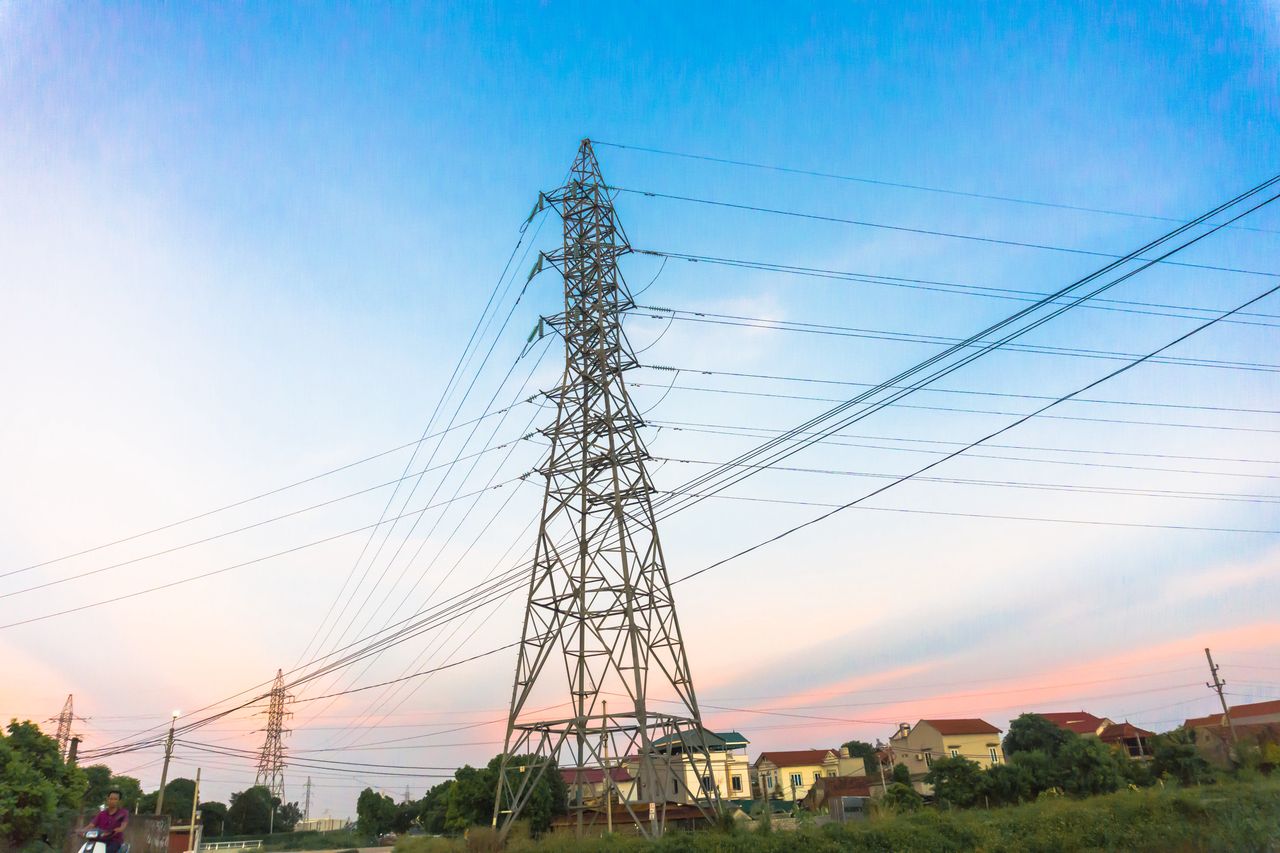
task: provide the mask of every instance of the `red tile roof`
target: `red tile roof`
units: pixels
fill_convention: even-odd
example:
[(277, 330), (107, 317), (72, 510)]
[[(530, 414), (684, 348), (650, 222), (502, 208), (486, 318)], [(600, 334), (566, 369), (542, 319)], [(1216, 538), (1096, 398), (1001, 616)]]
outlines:
[[(1280, 700), (1274, 700), (1255, 703), (1229, 706), (1233, 721), (1252, 718), (1261, 716), (1280, 715)], [(1186, 719), (1182, 725), (1187, 728), (1195, 728), (1221, 725), (1225, 725), (1222, 713), (1215, 713), (1203, 717)]]
[(766, 759), (779, 767), (814, 765), (821, 765), (826, 758), (834, 750), (824, 749), (809, 749), (805, 750), (762, 752), (756, 762), (757, 767), (761, 761)]
[(1099, 736), (1102, 741), (1108, 742), (1126, 739), (1140, 738), (1145, 739), (1154, 737), (1154, 733), (1135, 726), (1127, 722), (1117, 724), (1112, 724), (1103, 729)]
[(870, 796), (871, 779), (867, 777), (823, 777), (815, 782), (814, 788), (820, 788), (824, 797), (859, 796)]
[[(581, 772), (581, 780), (583, 784), (598, 784), (604, 781), (604, 770), (600, 768), (583, 768), (580, 772), (574, 768), (563, 768), (559, 771), (566, 784), (574, 784), (578, 773)], [(625, 767), (612, 767), (610, 775), (614, 783), (631, 781), (633, 778)]]
[(1104, 719), (1084, 711), (1077, 711), (1073, 712), (1060, 712), (1038, 713), (1060, 728), (1079, 734), (1094, 734), (1103, 723)]
[(1280, 700), (1274, 700), (1242, 705), (1229, 706), (1233, 719), (1249, 718), (1259, 716), (1280, 714)]
[(953, 736), (973, 734), (1000, 734), (1000, 729), (981, 719), (971, 718), (969, 719), (930, 719), (920, 720), (920, 723), (927, 723), (944, 736)]

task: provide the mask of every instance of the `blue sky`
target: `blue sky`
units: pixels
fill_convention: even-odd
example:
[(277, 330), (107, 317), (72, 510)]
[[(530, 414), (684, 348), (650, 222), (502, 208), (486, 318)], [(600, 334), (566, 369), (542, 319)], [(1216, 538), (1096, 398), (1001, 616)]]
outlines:
[[(7, 453), (0, 463), (0, 558), (20, 567), (202, 511), (414, 439), (422, 431), (539, 191), (555, 187), (583, 137), (891, 181), (1172, 217), (1192, 217), (1278, 171), (1280, 9), (1274, 3), (1089, 7), (1077, 4), (832, 4), (781, 13), (774, 5), (598, 6), (565, 3), (405, 8), (0, 3), (0, 375)], [(708, 715), (766, 747), (800, 747), (887, 736), (894, 716), (973, 711), (1000, 725), (1035, 698), (1158, 726), (1210, 709), (1197, 656), (1210, 641), (1239, 668), (1275, 659), (1280, 631), (1266, 605), (1277, 593), (1275, 536), (1016, 522), (856, 511), (680, 587), (681, 614), (695, 677), (708, 704), (800, 702), (845, 706), (840, 724), (742, 712)], [(263, 679), (298, 658), (361, 549), (359, 537), (96, 610), (0, 631), (0, 645), (24, 684), (12, 713), (48, 716), (74, 691), (101, 740), (129, 733), (136, 717), (198, 706)], [(623, 194), (618, 210), (635, 247), (1028, 290), (1055, 288), (1099, 266), (1097, 258), (729, 211)], [(899, 225), (1122, 253), (1167, 230), (1164, 223), (739, 168), (600, 146), (604, 174), (615, 185)], [(1274, 496), (1275, 465), (1222, 459), (1277, 460), (1274, 415), (1075, 404), (1060, 415), (1174, 421), (1197, 428), (1046, 420), (1003, 436), (1003, 444), (1197, 457), (1122, 460), (1162, 470), (1106, 469), (985, 458), (955, 460), (939, 476)], [(1016, 302), (835, 282), (633, 256), (623, 269), (645, 304), (899, 332), (961, 337), (1014, 310)], [(671, 323), (636, 316), (627, 328), (646, 364), (859, 382), (877, 382), (933, 352), (927, 345)], [(912, 482), (884, 497), (879, 507), (1275, 530), (1274, 504), (1117, 496)], [(199, 548), (0, 601), (4, 623), (184, 577), (376, 521), (383, 491)], [(464, 557), (477, 524), (446, 540), (459, 516), (429, 516), (375, 598), (410, 607), (456, 562), (440, 594), (463, 589), (498, 564), (538, 506), (538, 489), (525, 485)], [(250, 507), (0, 582), (3, 592), (148, 553), (400, 476), (402, 453)], [(672, 574), (679, 577), (818, 510), (711, 500), (663, 527)], [(1150, 364), (1096, 391), (1100, 398), (1275, 410), (1275, 373)], [(671, 373), (634, 372), (636, 400), (657, 421), (784, 429), (825, 408), (824, 403), (666, 388)], [(500, 655), (429, 681), (382, 725), (501, 715), (511, 663)], [(1056, 395), (1113, 368), (1113, 361), (999, 353), (948, 380), (950, 388)], [(1187, 329), (1187, 321), (1078, 310), (1034, 334), (1034, 343), (1141, 353)], [(1115, 298), (1223, 309), (1266, 287), (1266, 277), (1160, 267), (1126, 284)], [(967, 441), (1008, 421), (1009, 416), (902, 409), (859, 423), (850, 442)], [(531, 283), (461, 417), (478, 415), (539, 316), (557, 310), (556, 280), (545, 274)], [(1272, 233), (1227, 231), (1187, 251), (1186, 261), (1273, 271), (1280, 216), (1269, 208), (1250, 221)], [(1221, 325), (1177, 350), (1179, 356), (1268, 363), (1276, 352), (1274, 326)], [(754, 478), (739, 496), (845, 501), (876, 480), (776, 472)], [(665, 427), (648, 435), (655, 457), (720, 461), (753, 442)], [(906, 452), (826, 447), (797, 456), (796, 465), (901, 474), (918, 458)], [(297, 749), (382, 738), (321, 728), (353, 721), (370, 703), (359, 698), (298, 722)], [(448, 765), (487, 760), (492, 746), (448, 746), (357, 754), (358, 760)], [(684, 374), (677, 385), (832, 398), (840, 387)], [(518, 600), (455, 636), (445, 647), (494, 648), (518, 632)], [(520, 360), (500, 399), (554, 382), (556, 351)], [(320, 805), (344, 815), (365, 782), (403, 790), (396, 778), (332, 778)], [(919, 395), (917, 404), (1026, 412), (1028, 400)], [(1243, 697), (1277, 695), (1265, 668), (1232, 674)], [(658, 488), (672, 488), (698, 470), (691, 463), (657, 462)], [(526, 406), (493, 433), (503, 439), (551, 416)], [(360, 683), (396, 676), (422, 648), (378, 662)], [(531, 468), (542, 449), (526, 442), (495, 478)], [(214, 795), (239, 789), (245, 770), (228, 766), (215, 774)], [(253, 722), (237, 721), (215, 736), (251, 748)], [(125, 681), (104, 677), (102, 633)], [(519, 250), (555, 243), (551, 221)], [(1084, 687), (1104, 666), (1126, 681)], [(1004, 455), (1081, 459), (1006, 447)]]

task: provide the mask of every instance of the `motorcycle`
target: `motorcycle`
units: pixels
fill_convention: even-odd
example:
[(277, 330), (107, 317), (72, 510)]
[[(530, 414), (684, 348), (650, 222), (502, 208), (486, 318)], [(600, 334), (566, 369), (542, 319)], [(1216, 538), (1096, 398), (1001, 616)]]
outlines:
[[(78, 853), (106, 853), (109, 833), (97, 828), (92, 828), (83, 832), (84, 843), (79, 849)], [(121, 844), (120, 853), (129, 853), (129, 844)]]

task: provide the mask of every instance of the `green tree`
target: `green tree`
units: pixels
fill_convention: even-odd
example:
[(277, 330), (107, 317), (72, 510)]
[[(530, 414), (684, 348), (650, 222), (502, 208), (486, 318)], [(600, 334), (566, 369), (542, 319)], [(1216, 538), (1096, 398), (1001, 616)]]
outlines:
[(1024, 713), (1010, 723), (1009, 731), (1003, 742), (1003, 750), (1005, 755), (1010, 758), (1019, 753), (1037, 751), (1043, 752), (1053, 758), (1065, 744), (1078, 736), (1071, 732), (1060, 728), (1045, 717), (1037, 714)]
[(466, 765), (455, 772), (455, 784), (450, 788), (445, 821), (446, 832), (459, 833), (471, 826), (490, 820), (493, 814), (497, 774), (488, 768), (478, 769)]
[[(985, 802), (994, 805), (1016, 804), (1028, 800), (1034, 799), (1032, 776), (1025, 766), (1018, 763), (1005, 763), (992, 766), (982, 773), (979, 792)], [(1022, 753), (1024, 755), (1041, 753)]]
[(923, 798), (911, 785), (894, 782), (888, 785), (880, 803), (895, 813), (909, 812), (918, 810), (923, 805)]
[(449, 791), (453, 784), (453, 780), (447, 780), (432, 787), (419, 802), (419, 823), (426, 832), (433, 834), (442, 834), (445, 830), (445, 821), (448, 803)]
[[(169, 816), (174, 823), (184, 825), (190, 820), (195, 792), (195, 784), (194, 780), (179, 777), (167, 782), (165, 786), (165, 794), (162, 813)], [(158, 790), (142, 797), (137, 808), (144, 813), (153, 813), (158, 796)]]
[(903, 784), (909, 787), (912, 785), (911, 773), (905, 764), (901, 763), (894, 764), (890, 780), (894, 783)]
[(227, 827), (231, 835), (245, 835), (266, 833), (270, 830), (273, 804), (270, 792), (265, 786), (255, 786), (240, 792), (231, 794), (227, 814)]
[(378, 793), (366, 787), (360, 794), (357, 801), (357, 829), (364, 836), (375, 839), (390, 830), (396, 814), (396, 806), (392, 798)]
[(1009, 760), (1009, 764), (1017, 768), (1024, 774), (1029, 786), (1028, 797), (1034, 799), (1045, 791), (1061, 787), (1062, 781), (1060, 769), (1055, 759), (1045, 752), (1038, 750), (1015, 753)]
[(1195, 784), (1214, 781), (1212, 770), (1196, 748), (1193, 732), (1182, 728), (1156, 736), (1153, 742), (1153, 773), (1158, 777), (1167, 776), (1185, 785)]
[(949, 756), (934, 760), (929, 771), (923, 780), (933, 786), (935, 799), (954, 807), (965, 808), (972, 806), (977, 801), (982, 781), (982, 771), (977, 763), (966, 758)]
[(1057, 763), (1063, 779), (1062, 787), (1066, 793), (1076, 796), (1088, 796), (1117, 791), (1121, 786), (1123, 780), (1118, 762), (1121, 760), (1114, 749), (1092, 737), (1077, 737), (1065, 743), (1058, 752)]
[(203, 837), (210, 838), (226, 834), (228, 811), (227, 806), (221, 802), (211, 801), (199, 804), (200, 819), (203, 829)]
[(866, 742), (858, 740), (852, 740), (842, 744), (842, 748), (847, 749), (850, 756), (862, 758), (866, 775), (871, 776), (877, 775), (879, 771), (877, 764), (878, 760), (876, 747)]
[(420, 814), (422, 805), (421, 801), (407, 801), (397, 805), (395, 814), (392, 821), (391, 830), (399, 835), (408, 831), (418, 819)]
[[(514, 769), (510, 772), (527, 773), (541, 767), (541, 771), (522, 813), (522, 818), (529, 821), (530, 829), (535, 833), (542, 833), (549, 830), (554, 817), (567, 814), (568, 787), (554, 762), (535, 756), (511, 756), (508, 766), (512, 768), (526, 768), (521, 770)], [(486, 768), (492, 775), (495, 797), (499, 768), (502, 757), (501, 753), (492, 759)], [(492, 819), (493, 799), (492, 795), (479, 822), (486, 823)]]
[(40, 837), (57, 838), (74, 820), (88, 783), (85, 773), (65, 763), (55, 740), (42, 733), (37, 725), (29, 721), (19, 723), (14, 719), (7, 728), (7, 736), (0, 736), (0, 846), (20, 847)]
[(81, 769), (87, 780), (87, 787), (82, 799), (83, 806), (90, 811), (99, 809), (105, 802), (107, 793), (111, 790), (111, 783), (112, 771), (107, 765), (96, 764)]
[(282, 803), (278, 800), (272, 800), (276, 807), (276, 813), (273, 827), (275, 832), (291, 832), (297, 824), (303, 817), (303, 813), (297, 802)]

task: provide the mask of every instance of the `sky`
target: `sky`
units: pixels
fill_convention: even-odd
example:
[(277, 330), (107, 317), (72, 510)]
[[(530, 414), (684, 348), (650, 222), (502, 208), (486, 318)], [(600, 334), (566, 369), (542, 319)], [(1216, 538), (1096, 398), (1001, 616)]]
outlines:
[[(520, 230), (540, 193), (558, 187), (583, 138), (592, 139), (633, 249), (857, 273), (859, 280), (631, 254), (620, 265), (640, 306), (625, 325), (642, 366), (627, 375), (663, 491), (931, 355), (1024, 306), (1013, 293), (1057, 289), (1140, 245), (1280, 172), (1280, 6), (1274, 4), (815, 4), (805, 11), (750, 4), (105, 4), (0, 2), (0, 620), (0, 715), (45, 720), (73, 693), (85, 750), (103, 748), (260, 684), (513, 566), (531, 543), (542, 492), (531, 472), (547, 448), (529, 432), (552, 421), (549, 403), (521, 402), (558, 381), (558, 339), (525, 340), (562, 299), (553, 271), (524, 282), (537, 252), (558, 245), (560, 223), (545, 213)], [(1235, 703), (1280, 697), (1280, 484), (1277, 300), (1272, 296), (1144, 364), (879, 497), (675, 586), (686, 651), (708, 725), (745, 732), (755, 752), (888, 738), (900, 720), (980, 716), (1003, 728), (1021, 711), (1083, 710), (1161, 730), (1213, 709), (1203, 649), (1212, 646)], [(852, 499), (1097, 378), (1275, 285), (1280, 213), (1272, 205), (1180, 252), (1109, 291), (1110, 304), (1071, 310), (1020, 340), (1042, 351), (997, 351), (786, 462), (661, 523), (669, 574), (678, 579)], [(340, 672), (297, 687), (288, 746), (296, 756), (434, 769), (288, 769), (289, 800), (313, 777), (312, 815), (351, 816), (361, 787), (417, 796), (461, 763), (484, 763), (499, 749), (523, 605), (519, 592)], [(197, 731), (177, 747), (171, 777), (202, 770), (207, 798), (223, 799), (253, 781), (253, 760), (205, 752), (210, 746), (257, 749), (263, 720), (254, 704)], [(158, 749), (113, 755), (112, 768), (158, 784)], [(828, 217), (805, 218), (643, 195), (643, 191)], [(478, 659), (390, 686), (324, 698), (478, 655)], [(1085, 251), (1059, 251), (877, 227), (886, 225)], [(655, 149), (801, 170), (762, 169), (640, 150)], [(426, 466), (436, 469), (396, 490), (386, 484)]]

